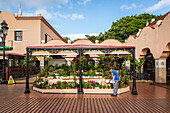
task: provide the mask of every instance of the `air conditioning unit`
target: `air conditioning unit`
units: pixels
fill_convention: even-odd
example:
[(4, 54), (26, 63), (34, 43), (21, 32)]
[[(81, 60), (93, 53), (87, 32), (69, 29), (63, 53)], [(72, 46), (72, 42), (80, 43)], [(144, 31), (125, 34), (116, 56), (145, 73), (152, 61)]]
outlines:
[(41, 40), (41, 43), (44, 44), (45, 42), (45, 40)]

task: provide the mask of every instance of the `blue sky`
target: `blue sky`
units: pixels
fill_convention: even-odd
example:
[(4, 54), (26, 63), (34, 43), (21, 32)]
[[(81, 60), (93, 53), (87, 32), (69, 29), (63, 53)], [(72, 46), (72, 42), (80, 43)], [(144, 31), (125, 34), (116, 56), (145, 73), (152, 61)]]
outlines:
[(162, 15), (170, 11), (170, 0), (0, 0), (0, 10), (6, 10), (12, 13), (17, 13), (20, 7), (20, 3), (21, 5), (23, 16), (35, 16), (39, 13), (41, 13), (52, 26), (63, 36), (67, 36), (71, 38), (72, 41), (76, 38), (81, 38), (86, 37), (83, 35), (88, 34), (95, 35), (108, 30), (111, 26), (113, 22), (125, 16), (130, 16), (136, 14), (147, 13), (159, 15), (162, 14)]

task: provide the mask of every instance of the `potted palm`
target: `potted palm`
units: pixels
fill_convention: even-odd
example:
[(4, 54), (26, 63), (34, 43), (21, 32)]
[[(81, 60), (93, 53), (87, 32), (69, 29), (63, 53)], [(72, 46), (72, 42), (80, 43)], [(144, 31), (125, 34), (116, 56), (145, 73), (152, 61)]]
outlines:
[(108, 56), (102, 55), (98, 58), (100, 58), (101, 61), (102, 59), (102, 61), (106, 59), (107, 57)]
[(115, 58), (113, 54), (112, 53), (110, 56), (109, 54), (109, 58), (112, 62)]

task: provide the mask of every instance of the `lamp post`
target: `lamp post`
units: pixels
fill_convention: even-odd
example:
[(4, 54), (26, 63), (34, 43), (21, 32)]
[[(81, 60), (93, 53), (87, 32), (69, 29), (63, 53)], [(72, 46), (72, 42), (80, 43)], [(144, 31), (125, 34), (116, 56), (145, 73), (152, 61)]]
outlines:
[(131, 91), (132, 95), (138, 95), (136, 87), (136, 74), (135, 61), (135, 48), (133, 48), (133, 84), (132, 93)]
[(6, 25), (8, 25), (5, 21), (4, 19), (2, 23), (1, 22), (0, 36), (2, 38), (3, 46), (3, 65), (2, 63), (3, 67), (2, 78), (1, 84), (7, 84), (8, 82), (6, 79), (6, 75), (5, 62), (5, 41), (8, 29), (8, 26)]

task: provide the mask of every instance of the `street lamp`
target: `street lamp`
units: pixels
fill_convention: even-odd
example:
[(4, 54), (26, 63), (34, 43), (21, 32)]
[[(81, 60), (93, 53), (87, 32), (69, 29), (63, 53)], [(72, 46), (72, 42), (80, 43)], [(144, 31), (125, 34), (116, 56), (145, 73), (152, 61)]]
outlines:
[(7, 25), (8, 25), (5, 21), (4, 19), (2, 23), (1, 22), (0, 36), (2, 38), (3, 46), (3, 64), (2, 62), (3, 67), (2, 78), (1, 84), (7, 84), (8, 83), (6, 79), (6, 75), (5, 64), (5, 40), (7, 33), (8, 29), (9, 29)]

